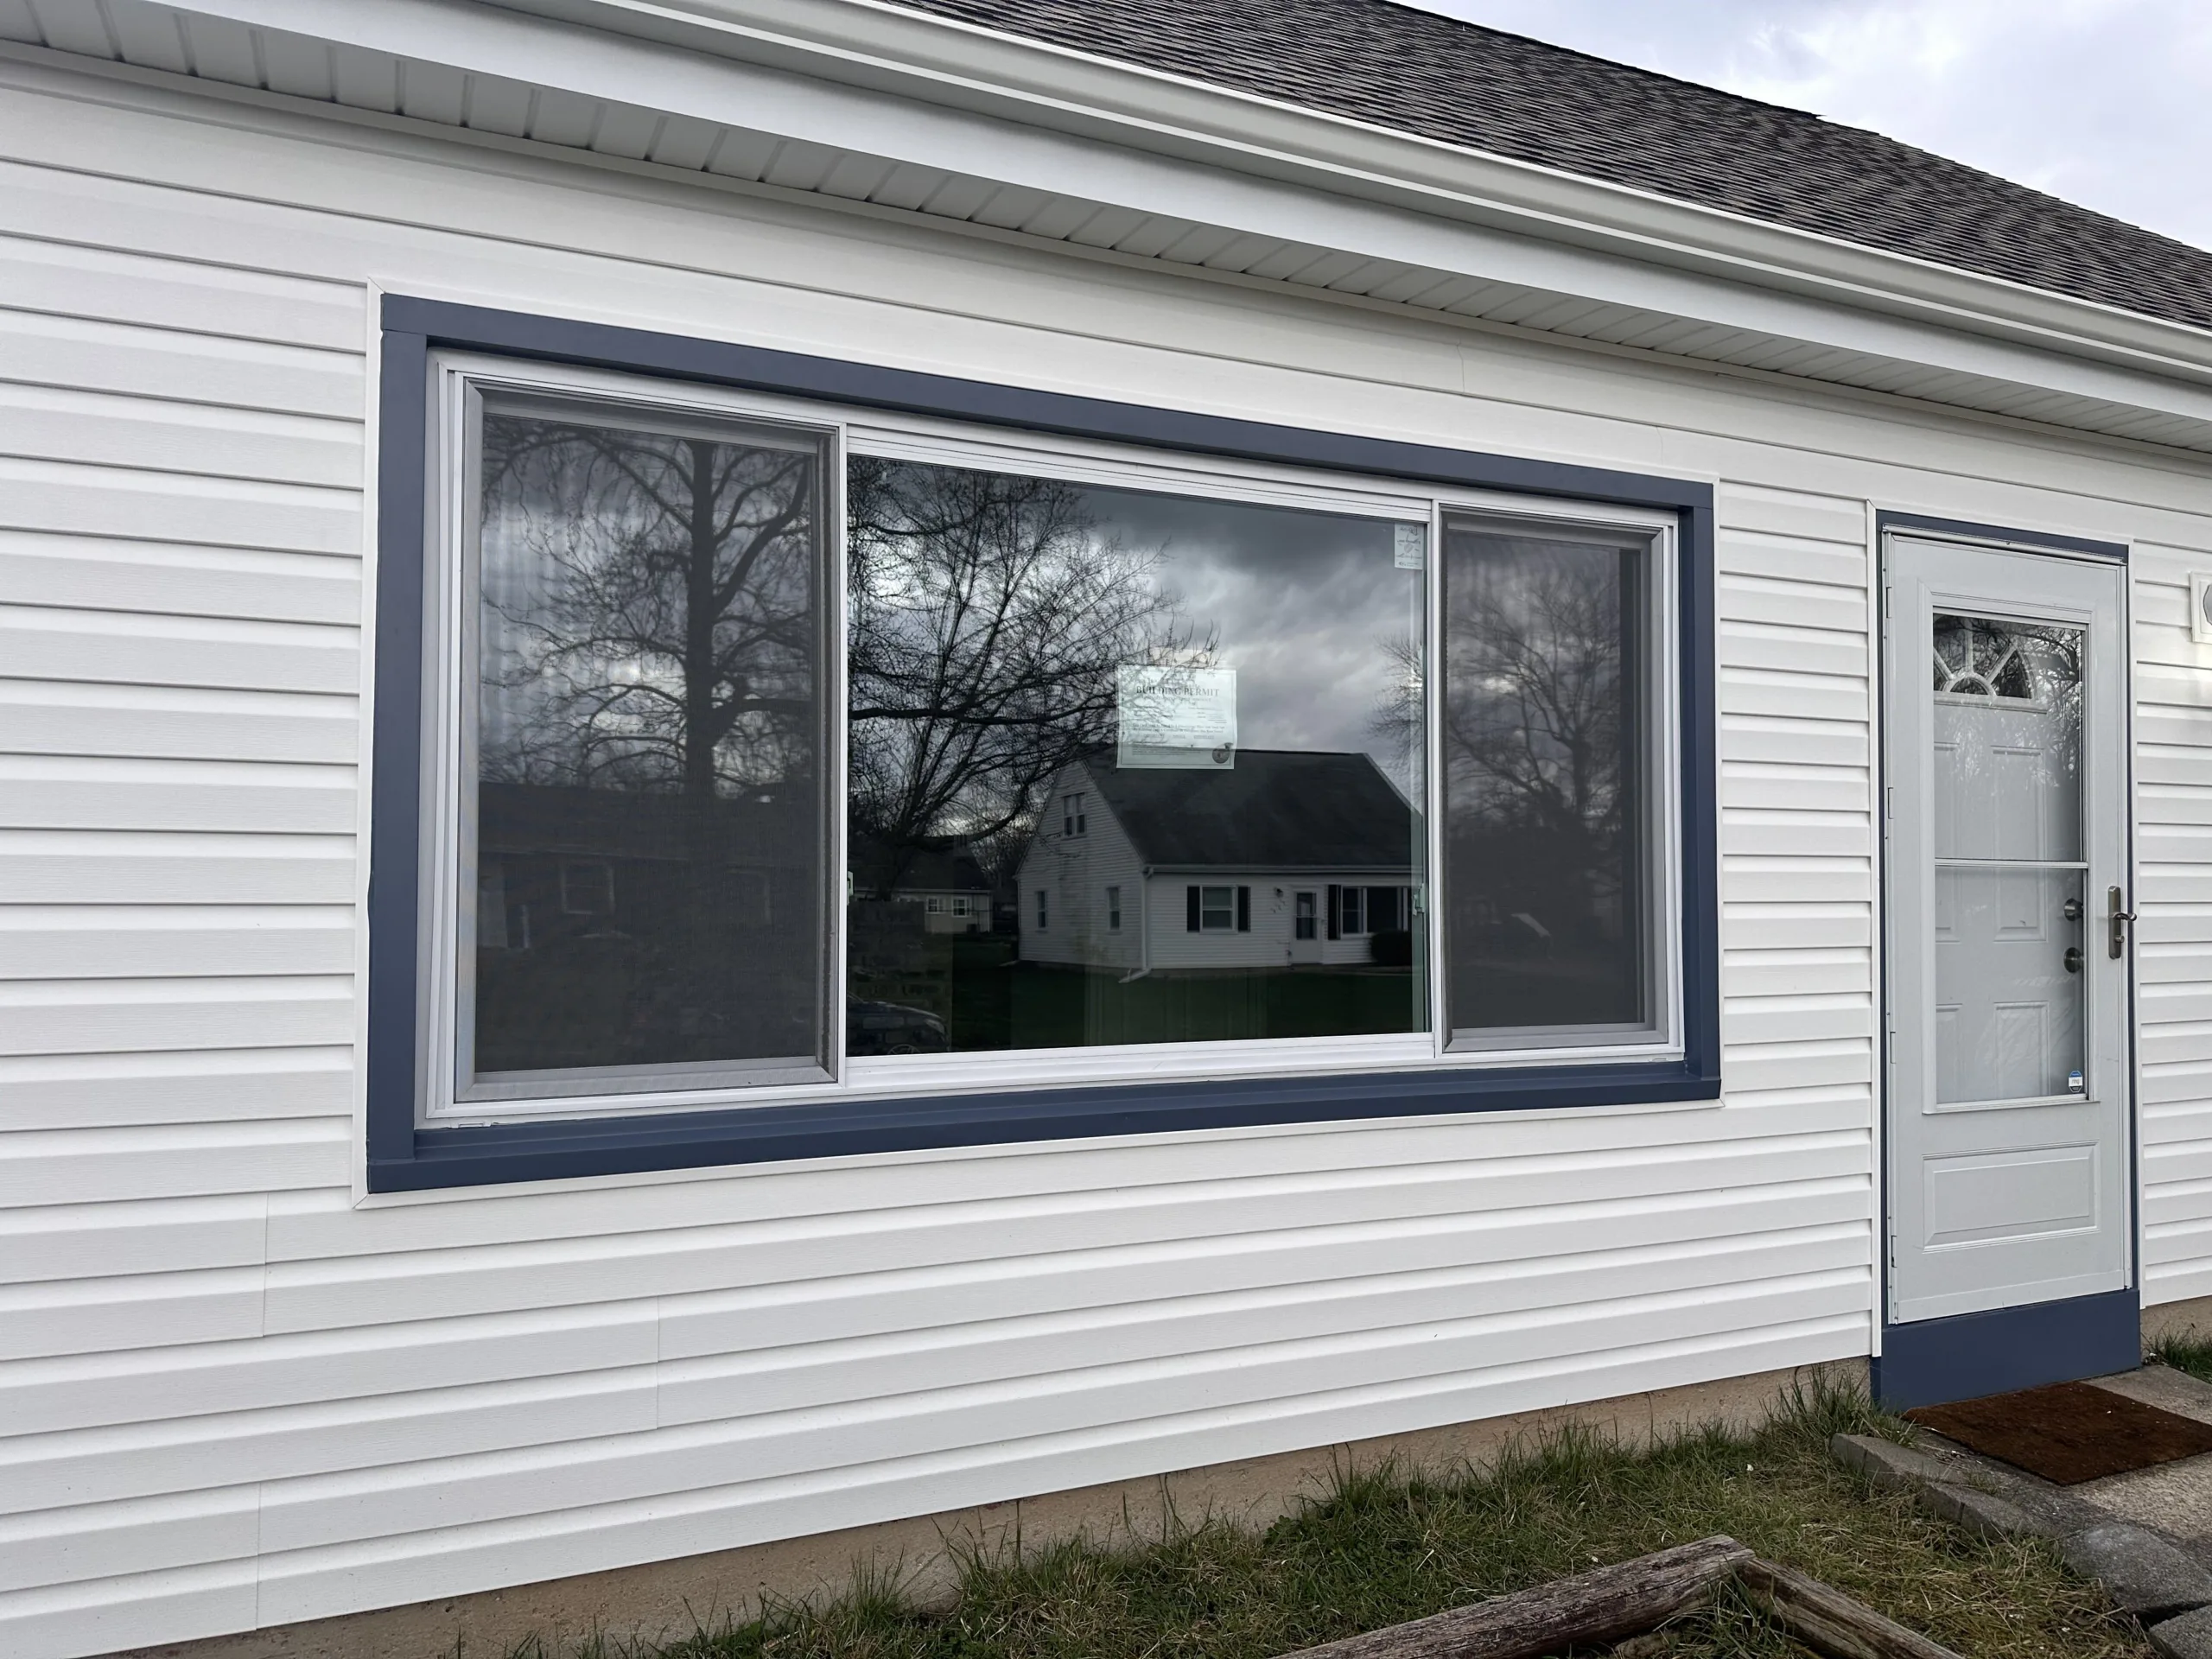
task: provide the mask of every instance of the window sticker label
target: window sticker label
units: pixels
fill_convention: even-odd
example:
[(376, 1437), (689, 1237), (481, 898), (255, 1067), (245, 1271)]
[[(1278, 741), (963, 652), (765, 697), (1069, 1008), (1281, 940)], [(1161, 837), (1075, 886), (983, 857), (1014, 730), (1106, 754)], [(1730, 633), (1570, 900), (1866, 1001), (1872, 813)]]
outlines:
[(1419, 571), (1425, 569), (1426, 527), (1418, 524), (1399, 523), (1394, 526), (1394, 565), (1400, 570)]
[(1236, 671), (1232, 668), (1123, 664), (1118, 668), (1116, 687), (1117, 766), (1122, 769), (1233, 769), (1237, 735)]

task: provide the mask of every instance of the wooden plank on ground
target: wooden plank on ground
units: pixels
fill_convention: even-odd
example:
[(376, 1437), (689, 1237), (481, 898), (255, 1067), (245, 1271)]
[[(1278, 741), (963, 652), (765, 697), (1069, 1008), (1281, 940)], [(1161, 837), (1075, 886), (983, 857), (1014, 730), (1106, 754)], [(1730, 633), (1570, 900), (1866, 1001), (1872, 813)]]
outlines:
[(1285, 1656), (1283, 1659), (1539, 1659), (1573, 1646), (1603, 1645), (1649, 1630), (1705, 1599), (1717, 1586), (1754, 1559), (1749, 1548), (1726, 1536), (1715, 1536), (1412, 1622)]
[(1753, 1557), (1739, 1564), (1735, 1570), (1746, 1592), (1789, 1634), (1828, 1659), (1960, 1659), (1954, 1652), (1864, 1606), (1827, 1586), (1786, 1567)]

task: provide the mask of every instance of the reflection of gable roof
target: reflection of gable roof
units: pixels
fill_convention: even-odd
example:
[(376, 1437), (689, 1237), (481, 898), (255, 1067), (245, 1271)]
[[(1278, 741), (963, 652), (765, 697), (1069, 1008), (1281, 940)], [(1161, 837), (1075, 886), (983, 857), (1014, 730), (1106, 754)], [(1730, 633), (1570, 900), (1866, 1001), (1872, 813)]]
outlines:
[[(942, 843), (924, 842), (910, 848), (896, 888), (906, 892), (988, 892), (991, 885), (966, 842), (956, 840)], [(863, 869), (877, 868), (884, 855), (880, 843), (868, 838), (855, 836), (850, 856), (854, 865)]]
[(1144, 861), (1154, 865), (1299, 868), (1405, 869), (1411, 864), (1414, 830), (1411, 808), (1365, 753), (1238, 750), (1232, 770), (1118, 769), (1110, 755), (1094, 759), (1087, 768), (1096, 788)]

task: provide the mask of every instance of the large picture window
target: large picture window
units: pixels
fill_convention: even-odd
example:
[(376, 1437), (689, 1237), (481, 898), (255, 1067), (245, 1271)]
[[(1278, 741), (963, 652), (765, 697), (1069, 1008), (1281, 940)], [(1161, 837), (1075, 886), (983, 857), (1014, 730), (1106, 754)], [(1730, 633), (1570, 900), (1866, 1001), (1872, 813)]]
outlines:
[[(1710, 954), (1686, 939), (1681, 517), (1668, 507), (1524, 491), (1090, 438), (533, 361), (425, 353), (425, 514), (412, 670), (379, 670), (379, 768), (401, 754), (420, 776), (382, 812), (372, 901), (372, 1122), (391, 1128), (394, 1032), (409, 1044), (413, 1133), (458, 1159), (491, 1127), (766, 1111), (759, 1122), (860, 1124), (868, 1102), (1065, 1099), (1083, 1088), (1253, 1078), (1511, 1077), (1521, 1098), (1552, 1099), (1536, 1076), (1598, 1064), (1659, 1098), (1711, 1020), (1684, 997)], [(394, 995), (393, 938), (412, 940), (414, 991)], [(927, 1145), (953, 1104), (931, 1104), (898, 1134)], [(556, 1138), (543, 1167), (572, 1168), (582, 1142)], [(397, 936), (391, 894), (407, 893), (414, 919)], [(781, 1146), (846, 1144), (786, 1128)]]

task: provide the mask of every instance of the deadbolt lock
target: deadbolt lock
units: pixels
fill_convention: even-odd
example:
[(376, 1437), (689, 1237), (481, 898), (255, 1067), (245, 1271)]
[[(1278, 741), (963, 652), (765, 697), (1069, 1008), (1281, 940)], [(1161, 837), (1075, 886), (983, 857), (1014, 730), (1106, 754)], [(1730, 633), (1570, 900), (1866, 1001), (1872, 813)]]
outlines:
[(2080, 922), (2085, 912), (2082, 900), (2075, 897), (2070, 897), (2064, 901), (2062, 912), (2064, 919), (2069, 922)]

